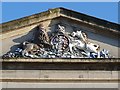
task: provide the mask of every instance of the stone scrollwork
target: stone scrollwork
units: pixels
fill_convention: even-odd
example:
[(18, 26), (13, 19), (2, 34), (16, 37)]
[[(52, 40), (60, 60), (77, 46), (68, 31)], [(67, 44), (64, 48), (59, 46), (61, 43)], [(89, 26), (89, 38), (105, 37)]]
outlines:
[(10, 52), (4, 55), (3, 54), (3, 58), (17, 58), (21, 57), (28, 58), (109, 58), (113, 57), (109, 54), (109, 51), (104, 49), (101, 52), (100, 50), (100, 46), (97, 44), (93, 43), (88, 40), (88, 36), (85, 32), (78, 30), (75, 32), (70, 33), (72, 34), (65, 34), (66, 30), (64, 26), (59, 24), (57, 26), (57, 33), (52, 33), (51, 36), (47, 34), (47, 33), (42, 23), (38, 27), (37, 31), (35, 33), (33, 42), (30, 42), (26, 41), (21, 44), (22, 46), (17, 48), (15, 51), (16, 52)]

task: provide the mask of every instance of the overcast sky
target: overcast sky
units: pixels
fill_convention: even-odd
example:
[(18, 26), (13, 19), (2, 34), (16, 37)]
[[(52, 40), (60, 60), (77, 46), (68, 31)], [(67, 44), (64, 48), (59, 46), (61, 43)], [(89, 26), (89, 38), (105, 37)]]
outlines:
[(116, 2), (2, 2), (2, 22), (6, 22), (17, 19), (23, 17), (31, 15), (36, 13), (40, 13), (40, 12), (48, 10), (50, 8), (62, 7), (74, 10), (85, 14), (99, 18), (112, 22), (118, 23), (118, 3)]

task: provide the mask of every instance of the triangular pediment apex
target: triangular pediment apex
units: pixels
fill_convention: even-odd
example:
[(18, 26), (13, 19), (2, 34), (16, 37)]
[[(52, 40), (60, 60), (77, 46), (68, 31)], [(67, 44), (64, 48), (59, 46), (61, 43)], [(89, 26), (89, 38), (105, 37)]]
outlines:
[(49, 9), (46, 11), (39, 13), (29, 16), (28, 16), (18, 19), (4, 23), (0, 25), (1, 27), (2, 25), (2, 31), (0, 32), (4, 32), (15, 29), (22, 27), (24, 27), (30, 25), (34, 23), (40, 22), (48, 19), (51, 19), (62, 16), (63, 17), (68, 18), (69, 16), (69, 19), (73, 19), (80, 22), (81, 20), (84, 23), (88, 24), (92, 26), (94, 25), (95, 27), (102, 28), (114, 31), (119, 31), (119, 27), (120, 25), (115, 23), (110, 22), (105, 20), (99, 19), (95, 17), (91, 16), (78, 12), (77, 12), (73, 10), (68, 9), (61, 7), (57, 7), (59, 8)]

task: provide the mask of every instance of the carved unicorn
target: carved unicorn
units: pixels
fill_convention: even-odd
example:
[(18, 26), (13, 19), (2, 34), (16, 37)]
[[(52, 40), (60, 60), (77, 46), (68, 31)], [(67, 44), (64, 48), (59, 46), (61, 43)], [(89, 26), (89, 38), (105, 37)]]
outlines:
[(76, 31), (78, 32), (73, 32), (72, 35), (74, 38), (75, 36), (85, 42), (89, 41), (88, 40), (88, 38), (87, 34), (81, 31)]
[(78, 32), (73, 32), (71, 35), (74, 37), (72, 38), (76, 37), (79, 39), (75, 40), (71, 39), (69, 46), (70, 52), (73, 53), (73, 49), (76, 48), (83, 50), (86, 52), (91, 52), (98, 53), (98, 52), (100, 48), (100, 46), (96, 44), (89, 42), (88, 39), (87, 34), (81, 31), (76, 31)]

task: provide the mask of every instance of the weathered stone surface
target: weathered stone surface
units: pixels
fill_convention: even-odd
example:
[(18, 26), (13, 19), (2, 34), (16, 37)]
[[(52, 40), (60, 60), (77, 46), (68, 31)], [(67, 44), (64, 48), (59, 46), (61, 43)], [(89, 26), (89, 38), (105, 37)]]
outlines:
[[(66, 33), (69, 34), (77, 30), (81, 30), (88, 34), (88, 35), (90, 42), (94, 42), (98, 44), (103, 48), (110, 50), (111, 54), (116, 57), (116, 59), (57, 59), (59, 58), (51, 59), (22, 59), (24, 58), (18, 59), (6, 59), (2, 60), (3, 81), (8, 83), (9, 81), (12, 82), (40, 82), (42, 79), (42, 82), (46, 82), (50, 81), (57, 82), (80, 82), (88, 83), (93, 82), (101, 83), (102, 82), (113, 83), (113, 82), (118, 85), (118, 74), (120, 69), (119, 65), (120, 61), (118, 58), (120, 57), (119, 54), (120, 45), (119, 44), (120, 40), (119, 39), (120, 33), (118, 29), (119, 25), (114, 23), (99, 19), (76, 12), (62, 8), (56, 8), (58, 9), (53, 9), (42, 13), (30, 16), (13, 21), (5, 23), (1, 25), (0, 26), (2, 28), (0, 36), (0, 43), (2, 43), (0, 47), (2, 47), (2, 52), (0, 55), (1, 56), (11, 50), (13, 51), (18, 47), (16, 46), (24, 41), (31, 40), (34, 35), (34, 31), (38, 25), (42, 22), (44, 24), (48, 34), (56, 29), (56, 25), (60, 23), (65, 26), (66, 30)], [(9, 82), (8, 87), (12, 86)], [(4, 86), (7, 87), (7, 84)]]
[(37, 70), (41, 69), (45, 70), (49, 69), (50, 70), (108, 70), (113, 71), (111, 70), (115, 71), (120, 70), (120, 69), (119, 65), (120, 61), (119, 59), (101, 59), (103, 60), (99, 59), (10, 59), (8, 60), (3, 60), (2, 67), (3, 70)]
[[(84, 24), (82, 24), (79, 22), (77, 22), (71, 19), (63, 18), (57, 18), (55, 19), (47, 20), (42, 23), (45, 25), (45, 29), (46, 29), (48, 33), (54, 30), (55, 30), (56, 27), (54, 26), (60, 22), (62, 22), (63, 26), (64, 24), (66, 28), (66, 33), (68, 33), (68, 34), (74, 31), (75, 30), (81, 30), (88, 34), (89, 40), (92, 42), (94, 42), (100, 45), (101, 47), (102, 48), (106, 48), (104, 49), (110, 50), (111, 54), (116, 57), (120, 57), (118, 55), (119, 50), (118, 52), (119, 46), (119, 42), (117, 38), (113, 38), (112, 39), (111, 34), (106, 34), (110, 36), (103, 35), (102, 36), (100, 32), (99, 35), (96, 31), (96, 29), (89, 27)], [(0, 55), (1, 56), (6, 53), (11, 50), (14, 51), (18, 44), (22, 43), (23, 41), (30, 40), (32, 39), (35, 29), (36, 31), (36, 27), (39, 23), (39, 22), (35, 24), (32, 24), (34, 25), (24, 27), (20, 29), (17, 29), (7, 33), (4, 33), (0, 36), (2, 44), (1, 45), (2, 49), (2, 53), (1, 53), (2, 55)], [(103, 30), (104, 34), (106, 33)], [(116, 37), (118, 36), (116, 35), (115, 35)], [(113, 33), (112, 34), (113, 36)], [(7, 48), (4, 48), (5, 47)]]

